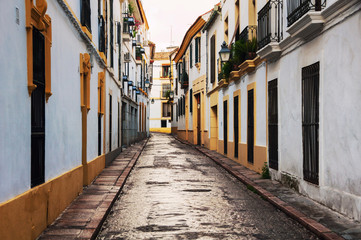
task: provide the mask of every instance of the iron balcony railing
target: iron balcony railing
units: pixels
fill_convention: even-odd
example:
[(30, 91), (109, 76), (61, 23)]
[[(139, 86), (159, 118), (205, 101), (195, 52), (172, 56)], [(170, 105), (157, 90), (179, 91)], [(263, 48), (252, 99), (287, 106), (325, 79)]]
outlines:
[(269, 0), (266, 4), (258, 13), (258, 49), (260, 49), (267, 45), (271, 42), (280, 42), (283, 38), (283, 20), (282, 16), (283, 8), (283, 0)]
[(288, 22), (288, 27), (290, 26), (299, 19), (310, 10), (319, 11), (326, 7), (326, 0), (287, 0), (287, 6), (288, 14), (287, 18)]
[(239, 39), (241, 39), (245, 41), (249, 40), (253, 40), (252, 39), (257, 37), (257, 26), (255, 25), (249, 25), (245, 27), (239, 35)]

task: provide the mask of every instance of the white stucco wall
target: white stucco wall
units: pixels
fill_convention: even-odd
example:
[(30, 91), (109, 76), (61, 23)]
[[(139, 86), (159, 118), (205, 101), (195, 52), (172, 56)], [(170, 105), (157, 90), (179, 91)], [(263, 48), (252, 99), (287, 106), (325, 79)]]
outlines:
[[(0, 48), (0, 53), (2, 57), (0, 60), (0, 82), (3, 90), (0, 96), (0, 106), (2, 114), (0, 120), (0, 167), (1, 171), (0, 178), (0, 203), (23, 192), (30, 187), (30, 156), (31, 130), (30, 105), (31, 98), (29, 97), (27, 85), (27, 72), (23, 70), (27, 68), (25, 17), (25, 2), (21, 0), (13, 1), (0, 1), (0, 21), (8, 24), (1, 24), (0, 29), (3, 33), (0, 38), (0, 46), (8, 46)], [(16, 25), (15, 7), (19, 7), (20, 20), (20, 24)]]

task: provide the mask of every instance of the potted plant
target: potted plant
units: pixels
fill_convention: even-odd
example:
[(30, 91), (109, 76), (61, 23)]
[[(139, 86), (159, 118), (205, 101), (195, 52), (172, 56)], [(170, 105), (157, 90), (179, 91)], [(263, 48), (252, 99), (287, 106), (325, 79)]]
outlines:
[(257, 45), (257, 40), (256, 38), (252, 38), (252, 40), (248, 40), (247, 43), (248, 47), (247, 45), (247, 52), (248, 50), (247, 56), (248, 54), (247, 58), (250, 60), (254, 59), (256, 57)]

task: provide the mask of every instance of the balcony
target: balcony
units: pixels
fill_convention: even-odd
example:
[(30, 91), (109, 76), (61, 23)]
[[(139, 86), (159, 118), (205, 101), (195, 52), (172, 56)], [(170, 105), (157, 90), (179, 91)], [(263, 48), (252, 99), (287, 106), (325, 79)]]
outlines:
[(279, 42), (283, 39), (283, 20), (282, 16), (283, 8), (283, 4), (282, 0), (272, 0), (267, 2), (265, 6), (258, 12), (258, 47), (259, 51), (257, 53), (261, 58), (272, 59), (277, 58), (281, 54), (281, 50), (279, 46)]
[(134, 18), (133, 17), (129, 17), (129, 14), (127, 13), (123, 13), (123, 34), (122, 34), (124, 42), (129, 42), (130, 40), (131, 34), (131, 30), (132, 22), (134, 22)]
[(257, 26), (255, 25), (249, 25), (248, 27), (247, 25), (239, 35), (240, 36), (236, 39), (238, 39), (246, 41), (248, 40), (252, 40), (252, 39), (257, 37)]
[(324, 20), (321, 14), (321, 10), (326, 7), (326, 0), (299, 0), (301, 1), (288, 0), (287, 3), (288, 17), (287, 15), (288, 27), (287, 32), (293, 37), (307, 39), (316, 34), (323, 28)]

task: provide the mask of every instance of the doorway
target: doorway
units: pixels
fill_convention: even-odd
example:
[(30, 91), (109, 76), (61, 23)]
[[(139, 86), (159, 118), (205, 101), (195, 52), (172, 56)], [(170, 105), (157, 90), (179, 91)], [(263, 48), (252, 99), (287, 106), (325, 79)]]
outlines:
[[(197, 106), (197, 145), (201, 145), (201, 103), (200, 94), (196, 94), (198, 95), (194, 95), (196, 96)], [(192, 97), (191, 95), (190, 97)]]
[(224, 129), (223, 127), (224, 139), (224, 154), (227, 154), (228, 140), (228, 105), (227, 100), (223, 102), (223, 123)]
[(273, 169), (278, 170), (278, 102), (277, 91), (278, 93), (277, 86), (277, 79), (273, 80), (268, 83), (268, 128), (269, 156), (269, 167)]
[(211, 106), (210, 122), (211, 120), (210, 126), (211, 124), (211, 133), (210, 146), (210, 150), (217, 150), (218, 140), (218, 116), (217, 105), (216, 105), (212, 107)]
[(234, 99), (234, 115), (233, 113), (234, 119), (234, 157), (237, 158), (238, 158), (238, 152), (239, 134), (239, 96), (235, 96)]
[(247, 135), (247, 158), (248, 162), (253, 164), (254, 162), (254, 90), (252, 89), (248, 91), (248, 108)]

